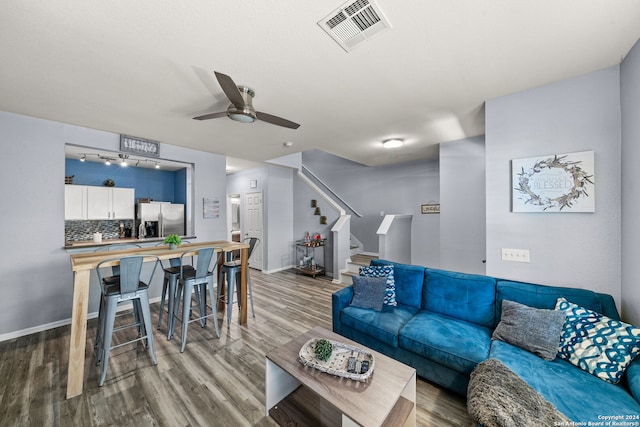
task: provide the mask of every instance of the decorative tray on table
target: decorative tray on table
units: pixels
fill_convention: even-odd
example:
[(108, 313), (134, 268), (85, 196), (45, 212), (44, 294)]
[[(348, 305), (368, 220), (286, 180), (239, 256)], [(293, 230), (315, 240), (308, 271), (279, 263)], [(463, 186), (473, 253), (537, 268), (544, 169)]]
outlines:
[[(358, 381), (367, 381), (372, 374), (375, 366), (375, 360), (373, 354), (367, 351), (348, 344), (332, 340), (328, 340), (332, 345), (332, 353), (330, 358), (326, 361), (322, 361), (316, 357), (315, 349), (316, 343), (322, 338), (313, 338), (306, 342), (299, 351), (299, 360), (303, 365), (312, 367), (328, 374)], [(363, 363), (368, 364), (368, 369), (362, 369)], [(349, 369), (349, 361), (353, 357), (351, 369)]]

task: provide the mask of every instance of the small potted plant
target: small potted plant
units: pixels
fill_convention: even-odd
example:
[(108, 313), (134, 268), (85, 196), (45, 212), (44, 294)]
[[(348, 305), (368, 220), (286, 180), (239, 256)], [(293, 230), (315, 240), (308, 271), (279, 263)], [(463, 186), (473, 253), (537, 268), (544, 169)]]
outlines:
[(169, 244), (170, 249), (173, 250), (177, 248), (177, 246), (181, 244), (181, 240), (178, 234), (170, 234), (165, 238), (164, 242), (165, 244)]
[(315, 354), (316, 358), (322, 361), (326, 362), (331, 358), (333, 349), (333, 345), (329, 340), (322, 338), (317, 341), (315, 345)]

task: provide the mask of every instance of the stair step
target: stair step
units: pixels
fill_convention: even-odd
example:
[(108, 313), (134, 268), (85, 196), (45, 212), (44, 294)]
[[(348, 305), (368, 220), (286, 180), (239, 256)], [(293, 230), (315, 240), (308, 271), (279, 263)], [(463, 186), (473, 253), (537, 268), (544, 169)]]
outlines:
[(371, 260), (374, 259), (378, 259), (378, 256), (374, 255), (358, 254), (351, 256), (351, 263), (357, 265), (366, 266), (370, 265)]

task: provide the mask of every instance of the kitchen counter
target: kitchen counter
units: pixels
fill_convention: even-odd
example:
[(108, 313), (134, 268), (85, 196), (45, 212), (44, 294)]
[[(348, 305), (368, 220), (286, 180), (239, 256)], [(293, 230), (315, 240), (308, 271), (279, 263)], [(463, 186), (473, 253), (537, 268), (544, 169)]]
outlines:
[[(93, 240), (78, 241), (66, 242), (63, 249), (85, 249), (115, 244), (138, 244), (155, 243), (164, 242), (164, 237), (134, 238), (128, 237), (130, 238), (103, 239), (101, 243), (93, 242)], [(191, 240), (196, 239), (196, 236), (181, 236), (181, 240)]]
[[(70, 250), (71, 267), (73, 272), (73, 304), (69, 342), (67, 378), (67, 399), (80, 395), (83, 391), (85, 379), (84, 370), (85, 366), (92, 366), (91, 362), (86, 360), (87, 328), (87, 323), (89, 299), (89, 289), (91, 273), (101, 262), (106, 261), (105, 267), (119, 264), (119, 260), (113, 260), (112, 257), (137, 256), (144, 256), (144, 261), (151, 262), (158, 260), (166, 260), (180, 257), (184, 251), (195, 253), (202, 248), (214, 247), (217, 252), (229, 253), (236, 250), (240, 250), (241, 258), (239, 293), (240, 312), (239, 317), (239, 325), (247, 325), (248, 263), (248, 244), (224, 241), (206, 241), (198, 242), (171, 250), (168, 245), (160, 246), (147, 246), (142, 248), (124, 249), (112, 252), (92, 252), (74, 253)], [(218, 259), (218, 270), (223, 262), (224, 256)], [(216, 308), (224, 310), (224, 302)], [(156, 238), (158, 242), (164, 238)]]

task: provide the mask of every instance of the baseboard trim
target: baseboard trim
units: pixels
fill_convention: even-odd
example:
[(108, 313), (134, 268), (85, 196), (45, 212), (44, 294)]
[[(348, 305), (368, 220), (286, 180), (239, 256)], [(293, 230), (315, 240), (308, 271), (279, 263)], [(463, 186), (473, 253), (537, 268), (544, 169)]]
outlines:
[(267, 274), (271, 274), (282, 271), (288, 270), (294, 268), (293, 264), (289, 266), (286, 266), (274, 269), (268, 270), (262, 270), (263, 273)]
[[(18, 338), (36, 333), (39, 333), (47, 330), (69, 325), (71, 324), (71, 318), (65, 319), (40, 325), (16, 331), (0, 334), (0, 342), (7, 341), (13, 339)], [(98, 317), (98, 312), (92, 312), (87, 314), (87, 319), (93, 319)], [(128, 305), (124, 305), (118, 308), (118, 312), (126, 310), (131, 307)], [(150, 303), (160, 302), (161, 296), (156, 298), (150, 299)]]

